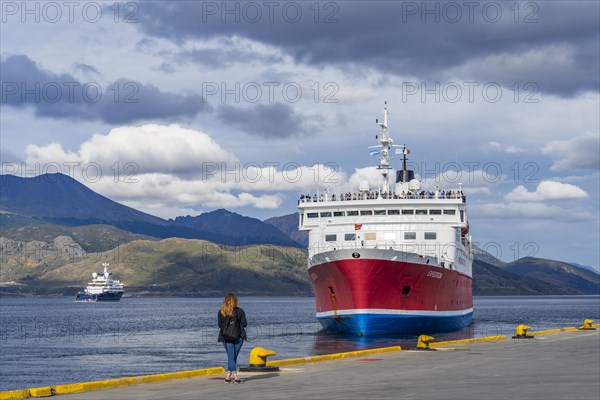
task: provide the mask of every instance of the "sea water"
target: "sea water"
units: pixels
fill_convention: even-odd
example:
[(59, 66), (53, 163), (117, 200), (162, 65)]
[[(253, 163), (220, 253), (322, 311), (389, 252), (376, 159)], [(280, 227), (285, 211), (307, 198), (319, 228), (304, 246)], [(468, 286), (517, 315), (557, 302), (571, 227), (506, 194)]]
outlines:
[[(125, 298), (115, 303), (75, 303), (72, 298), (53, 298), (17, 299), (1, 298), (0, 303), (0, 391), (8, 390), (211, 367), (225, 365), (226, 357), (222, 344), (218, 343), (217, 312), (222, 302), (222, 298)], [(417, 337), (355, 337), (323, 332), (314, 317), (314, 299), (298, 297), (242, 297), (239, 304), (246, 312), (249, 325), (247, 329), (248, 340), (243, 346), (239, 359), (241, 365), (246, 364), (252, 347), (266, 347), (277, 352), (276, 358), (287, 358), (398, 345), (404, 348), (414, 348)], [(432, 334), (437, 341), (496, 335), (512, 335), (517, 324), (525, 323), (536, 330), (579, 325), (587, 318), (600, 321), (600, 296), (555, 296), (549, 297), (475, 297), (474, 302), (474, 324), (464, 331)]]

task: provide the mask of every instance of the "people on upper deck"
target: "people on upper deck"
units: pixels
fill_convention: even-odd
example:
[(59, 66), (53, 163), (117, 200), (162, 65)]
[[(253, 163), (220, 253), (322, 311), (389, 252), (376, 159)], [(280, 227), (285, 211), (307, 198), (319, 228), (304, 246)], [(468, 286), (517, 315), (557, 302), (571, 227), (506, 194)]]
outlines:
[(452, 191), (454, 190), (441, 190), (436, 186), (435, 191), (429, 191), (421, 190), (420, 192), (402, 191), (399, 194), (393, 191), (380, 193), (376, 191), (371, 191), (364, 193), (353, 193), (349, 192), (340, 194), (339, 195), (333, 194), (329, 197), (324, 196), (324, 194), (315, 194), (311, 196), (310, 194), (302, 194), (298, 203), (305, 202), (343, 201), (350, 201), (363, 200), (367, 199), (372, 200), (380, 198), (387, 199), (461, 199), (463, 203), (466, 203), (466, 197), (462, 191), (463, 190)]

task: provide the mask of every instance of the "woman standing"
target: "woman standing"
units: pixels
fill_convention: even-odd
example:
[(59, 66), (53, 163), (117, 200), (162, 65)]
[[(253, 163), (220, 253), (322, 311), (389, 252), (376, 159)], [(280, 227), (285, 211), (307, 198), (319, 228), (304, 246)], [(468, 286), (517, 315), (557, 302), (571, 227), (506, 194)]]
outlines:
[(223, 343), (228, 357), (227, 374), (225, 382), (230, 384), (233, 375), (234, 383), (242, 383), (237, 374), (237, 358), (244, 341), (247, 338), (245, 330), (247, 323), (244, 310), (238, 307), (238, 299), (234, 294), (230, 293), (224, 298), (222, 306), (218, 313), (219, 336), (218, 341)]

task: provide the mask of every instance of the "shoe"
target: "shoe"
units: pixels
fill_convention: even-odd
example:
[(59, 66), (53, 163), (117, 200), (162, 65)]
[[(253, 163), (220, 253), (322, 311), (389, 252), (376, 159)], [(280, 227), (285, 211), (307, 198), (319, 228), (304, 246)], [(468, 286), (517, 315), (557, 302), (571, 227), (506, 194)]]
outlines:
[(236, 379), (235, 381), (234, 379), (234, 384), (241, 384), (242, 382), (242, 380), (240, 379)]
[(233, 381), (231, 379), (227, 378), (223, 381), (226, 383), (230, 383)]

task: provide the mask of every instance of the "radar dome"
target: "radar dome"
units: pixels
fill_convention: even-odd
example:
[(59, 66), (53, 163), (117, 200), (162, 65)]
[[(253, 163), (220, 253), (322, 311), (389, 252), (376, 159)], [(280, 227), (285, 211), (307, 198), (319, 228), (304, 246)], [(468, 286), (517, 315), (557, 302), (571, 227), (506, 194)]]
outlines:
[(412, 179), (409, 183), (409, 190), (415, 192), (420, 190), (420, 182), (416, 179)]
[(370, 186), (368, 181), (361, 181), (360, 185), (359, 186), (359, 190), (362, 192), (366, 192), (370, 191)]
[(98, 275), (95, 271), (92, 275), (93, 278), (96, 278)]

